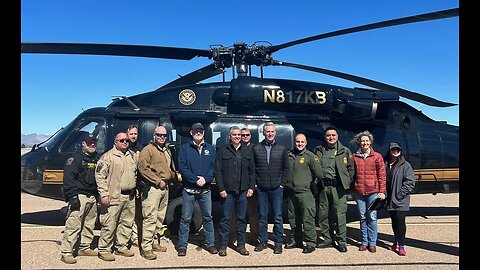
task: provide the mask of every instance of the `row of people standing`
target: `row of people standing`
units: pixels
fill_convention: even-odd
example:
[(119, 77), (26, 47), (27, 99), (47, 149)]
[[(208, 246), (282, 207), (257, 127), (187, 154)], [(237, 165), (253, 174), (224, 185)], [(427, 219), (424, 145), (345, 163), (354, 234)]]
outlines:
[(318, 209), (320, 233), (321, 240), (317, 244), (317, 248), (325, 248), (333, 245), (341, 252), (347, 252), (346, 239), (346, 221), (347, 197), (349, 193), (354, 196), (360, 218), (361, 243), (358, 250), (375, 253), (378, 235), (377, 210), (370, 208), (376, 199), (383, 201), (391, 218), (394, 235), (394, 241), (390, 249), (402, 256), (406, 256), (405, 245), (406, 224), (404, 220), (409, 209), (410, 201), (410, 194), (413, 190), (415, 185), (415, 178), (412, 166), (403, 156), (401, 146), (395, 142), (390, 143), (387, 153), (384, 157), (373, 149), (373, 135), (368, 131), (364, 131), (355, 135), (351, 143), (360, 148), (352, 154), (350, 150), (339, 142), (338, 132), (335, 128), (331, 127), (325, 130), (325, 145), (316, 147), (313, 152), (320, 157), (324, 175), (320, 181), (320, 190), (318, 199), (319, 205)]
[[(186, 256), (187, 250), (189, 229), (193, 211), (193, 201), (195, 200), (199, 203), (202, 215), (206, 241), (206, 250), (212, 254), (227, 255), (227, 248), (230, 237), (231, 220), (234, 212), (236, 217), (236, 233), (237, 243), (236, 250), (242, 255), (249, 255), (249, 251), (245, 247), (246, 216), (248, 200), (253, 194), (257, 192), (258, 204), (258, 242), (254, 250), (259, 252), (267, 248), (268, 234), (268, 216), (271, 208), (274, 219), (274, 254), (282, 254), (283, 236), (283, 217), (282, 213), (283, 197), (283, 189), (288, 179), (288, 154), (285, 146), (277, 144), (275, 140), (276, 132), (275, 123), (267, 122), (263, 128), (264, 140), (258, 144), (251, 147), (241, 142), (242, 130), (238, 127), (234, 126), (230, 128), (229, 133), (230, 142), (216, 151), (214, 147), (204, 141), (204, 129), (201, 123), (193, 124), (190, 131), (193, 141), (182, 146), (178, 157), (179, 169), (182, 176), (183, 195), (182, 215), (180, 223), (179, 240), (177, 252), (177, 256)], [(215, 176), (223, 207), (223, 215), (220, 226), (220, 244), (219, 251), (215, 246), (215, 237), (211, 212), (211, 195), (210, 184)]]
[[(164, 219), (168, 202), (168, 183), (176, 178), (175, 167), (171, 153), (166, 143), (167, 135), (165, 127), (161, 126), (157, 127), (149, 145), (139, 149), (135, 148), (138, 129), (134, 126), (129, 126), (127, 132), (120, 132), (115, 136), (113, 148), (98, 157), (96, 150), (96, 140), (90, 133), (82, 141), (82, 147), (70, 158), (66, 162), (64, 170), (64, 196), (69, 205), (61, 251), (61, 260), (68, 264), (76, 263), (74, 248), (76, 241), (81, 241), (76, 256), (97, 256), (104, 261), (115, 261), (115, 254), (128, 257), (134, 256), (134, 252), (130, 248), (132, 235), (141, 234), (141, 255), (147, 259), (157, 259), (152, 250), (164, 252), (167, 248), (160, 245), (158, 234)], [(98, 245), (98, 250), (92, 249), (93, 232), (97, 215), (97, 201), (101, 202), (99, 217), (101, 229)], [(141, 217), (136, 216), (136, 202), (141, 204)], [(136, 227), (141, 228), (141, 233), (133, 229)], [(134, 226), (136, 219), (138, 224), (142, 226)]]
[[(267, 247), (267, 229), (269, 208), (274, 212), (274, 254), (282, 254), (283, 234), (283, 219), (282, 210), (284, 187), (287, 187), (288, 216), (292, 231), (292, 240), (285, 248), (303, 247), (303, 227), (307, 244), (302, 252), (309, 253), (315, 250), (316, 235), (312, 215), (315, 211), (314, 202), (308, 189), (310, 179), (321, 179), (322, 189), (319, 196), (320, 206), (320, 226), (322, 241), (316, 245), (321, 248), (334, 244), (342, 252), (346, 252), (346, 193), (353, 179), (356, 165), (349, 150), (338, 142), (338, 133), (335, 128), (327, 128), (325, 134), (326, 145), (316, 147), (313, 153), (305, 149), (306, 135), (298, 134), (295, 138), (295, 148), (288, 153), (285, 147), (275, 143), (275, 124), (270, 122), (263, 126), (265, 140), (249, 150), (240, 140), (241, 130), (234, 126), (230, 131), (230, 143), (220, 150), (218, 156), (212, 145), (205, 143), (203, 124), (195, 123), (190, 130), (193, 141), (182, 146), (179, 155), (179, 170), (183, 179), (183, 202), (178, 245), (178, 256), (185, 256), (191, 219), (193, 214), (193, 202), (198, 201), (201, 210), (206, 238), (206, 250), (213, 254), (217, 253), (211, 208), (210, 184), (214, 177), (218, 180), (220, 195), (224, 199), (224, 213), (220, 233), (220, 255), (225, 257), (228, 238), (229, 225), (233, 205), (237, 211), (237, 251), (244, 256), (250, 253), (245, 249), (246, 199), (258, 193), (259, 226), (258, 241), (254, 251), (261, 251)], [(153, 242), (163, 222), (168, 202), (168, 182), (176, 177), (174, 163), (166, 141), (167, 133), (164, 127), (160, 126), (155, 129), (154, 140), (142, 151), (129, 150), (128, 141), (133, 142), (130, 126), (127, 133), (120, 133), (115, 137), (114, 148), (104, 154), (121, 159), (101, 157), (95, 173), (101, 181), (99, 188), (103, 214), (100, 219), (102, 229), (98, 256), (105, 260), (114, 260), (114, 255), (109, 250), (124, 256), (133, 256), (133, 251), (128, 250), (128, 241), (134, 229), (133, 220), (135, 205), (132, 199), (141, 197), (142, 213), (142, 233), (141, 254), (147, 259), (156, 259), (154, 251), (166, 251), (165, 247)], [(82, 233), (79, 255), (91, 256), (96, 254), (87, 244), (93, 236), (93, 228), (87, 227), (68, 234), (64, 249), (62, 243), (62, 261), (69, 263), (76, 261), (72, 254), (75, 237)], [(91, 167), (95, 162), (85, 162), (86, 158), (94, 161), (95, 138), (86, 138), (82, 143), (82, 157), (67, 159), (65, 175), (69, 166), (76, 161)], [(110, 170), (110, 165), (120, 162), (135, 176), (136, 165), (136, 160), (140, 174), (150, 186), (135, 189), (135, 177), (115, 175), (115, 169)], [(95, 192), (90, 185), (90, 191), (81, 193), (73, 191), (64, 193), (70, 205), (69, 218), (82, 220), (80, 211), (74, 214), (77, 204), (87, 207), (88, 203), (77, 203), (79, 195), (85, 193), (86, 197)], [(366, 237), (361, 237), (367, 240), (365, 245), (371, 252), (376, 243), (376, 227), (370, 230), (368, 222), (374, 220), (366, 218)], [(396, 227), (400, 234), (405, 231), (402, 221), (402, 215), (396, 215)], [(395, 236), (396, 242), (391, 248), (398, 251), (404, 238)], [(362, 149), (370, 149), (364, 141), (358, 153), (363, 160), (371, 153), (361, 154)], [(114, 197), (113, 202), (108, 189), (114, 187), (122, 196)], [(88, 212), (90, 225), (94, 211), (83, 209), (83, 216)], [(229, 180), (231, 184), (222, 183), (222, 177)], [(403, 188), (404, 193), (410, 193), (410, 187)], [(65, 180), (64, 184), (68, 187), (73, 182)], [(112, 187), (111, 178), (118, 179)], [(368, 231), (375, 231), (369, 239)], [(144, 191), (142, 195), (138, 194), (137, 189)], [(307, 165), (307, 170), (297, 164)], [(228, 162), (233, 162), (234, 166), (229, 167)], [(229, 159), (228, 153), (235, 153)], [(231, 178), (231, 173), (238, 176)], [(356, 198), (358, 204), (361, 197)], [(328, 213), (333, 209), (333, 215)]]
[[(61, 247), (61, 260), (68, 264), (77, 263), (73, 253), (76, 242), (80, 241), (77, 256), (96, 256), (107, 261), (112, 261), (116, 258), (113, 253), (128, 257), (134, 255), (127, 245), (130, 238), (134, 221), (135, 209), (134, 199), (135, 195), (136, 175), (138, 157), (134, 152), (128, 149), (128, 137), (124, 131), (115, 136), (113, 148), (99, 157), (96, 151), (97, 139), (88, 133), (82, 141), (82, 148), (66, 161), (64, 169), (64, 196), (69, 205)], [(100, 201), (99, 214), (101, 229), (98, 245), (98, 250), (92, 248), (93, 232), (97, 215), (97, 201)]]

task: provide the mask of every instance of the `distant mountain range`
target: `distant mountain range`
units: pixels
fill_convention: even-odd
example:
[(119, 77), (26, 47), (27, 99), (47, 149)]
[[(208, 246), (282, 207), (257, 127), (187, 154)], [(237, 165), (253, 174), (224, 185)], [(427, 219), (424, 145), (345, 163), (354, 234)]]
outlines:
[(46, 135), (33, 133), (34, 134), (29, 134), (27, 135), (21, 134), (21, 144), (24, 145), (26, 146), (24, 147), (31, 147), (35, 144), (37, 144), (44, 141), (50, 137), (50, 135)]

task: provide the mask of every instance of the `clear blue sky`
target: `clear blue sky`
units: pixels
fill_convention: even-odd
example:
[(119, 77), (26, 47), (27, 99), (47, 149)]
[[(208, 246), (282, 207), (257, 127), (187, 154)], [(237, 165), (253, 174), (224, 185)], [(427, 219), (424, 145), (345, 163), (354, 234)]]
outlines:
[[(250, 45), (256, 41), (269, 41), (274, 45), (314, 35), (375, 22), (458, 7), (459, 1), (424, 0), (420, 1), (388, 0), (353, 1), (349, 0), (323, 1), (297, 0), (293, 6), (290, 1), (109, 1), (21, 0), (21, 42), (74, 42), (152, 45), (205, 49), (214, 44), (230, 46), (237, 42), (244, 42)], [(324, 39), (287, 48), (273, 54), (274, 59), (335, 70), (368, 78), (427, 95), (440, 100), (459, 104), (459, 18), (452, 18), (378, 29)], [(108, 106), (112, 96), (133, 95), (153, 90), (177, 78), (210, 63), (208, 58), (196, 58), (189, 61), (130, 57), (70, 55), (21, 54), (21, 134), (39, 133), (49, 135), (70, 122), (84, 109)], [(363, 86), (352, 82), (316, 73), (284, 67), (267, 67), (264, 73), (265, 77), (294, 79), (341, 85), (346, 87)], [(459, 107), (437, 108), (402, 99), (436, 120), (446, 120), (449, 124), (459, 125)], [(221, 80), (221, 76), (217, 76), (205, 82)], [(254, 75), (259, 76), (258, 68), (253, 68)]]

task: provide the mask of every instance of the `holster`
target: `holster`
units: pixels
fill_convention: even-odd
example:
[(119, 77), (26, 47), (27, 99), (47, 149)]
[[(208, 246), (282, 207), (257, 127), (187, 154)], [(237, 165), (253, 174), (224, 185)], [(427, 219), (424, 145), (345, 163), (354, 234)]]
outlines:
[(316, 198), (321, 190), (322, 189), (319, 189), (324, 187), (320, 187), (319, 184), (320, 180), (316, 177), (311, 181), (310, 185), (310, 189), (314, 197)]
[(141, 193), (141, 199), (144, 200), (147, 198), (148, 198), (148, 194), (151, 186), (153, 184), (149, 181), (142, 181), (143, 183), (143, 187)]

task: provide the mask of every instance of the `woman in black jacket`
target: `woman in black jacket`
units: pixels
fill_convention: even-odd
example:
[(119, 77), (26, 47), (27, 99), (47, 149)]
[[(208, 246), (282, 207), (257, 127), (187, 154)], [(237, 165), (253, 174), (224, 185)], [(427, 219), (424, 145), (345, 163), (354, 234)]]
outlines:
[(405, 219), (409, 210), (410, 200), (410, 194), (413, 190), (415, 185), (415, 177), (413, 169), (410, 163), (403, 156), (401, 147), (397, 142), (392, 142), (389, 147), (389, 151), (385, 158), (387, 178), (387, 209), (391, 219), (394, 236), (394, 241), (390, 249), (402, 256), (406, 256), (405, 246), (406, 224)]

